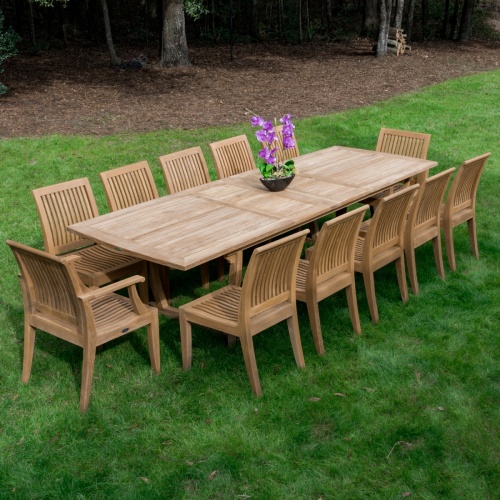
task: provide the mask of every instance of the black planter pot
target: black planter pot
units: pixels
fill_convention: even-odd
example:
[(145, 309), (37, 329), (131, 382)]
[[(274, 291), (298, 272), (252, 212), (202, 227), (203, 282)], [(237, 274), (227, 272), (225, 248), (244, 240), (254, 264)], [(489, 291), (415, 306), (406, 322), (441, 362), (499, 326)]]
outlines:
[(293, 174), (287, 177), (275, 178), (260, 178), (261, 183), (269, 190), (273, 192), (283, 191), (290, 184), (294, 178), (296, 174)]

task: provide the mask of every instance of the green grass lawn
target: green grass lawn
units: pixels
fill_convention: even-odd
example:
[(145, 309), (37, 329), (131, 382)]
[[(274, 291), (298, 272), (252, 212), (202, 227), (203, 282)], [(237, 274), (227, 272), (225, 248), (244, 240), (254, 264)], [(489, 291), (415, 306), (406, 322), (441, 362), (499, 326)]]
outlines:
[[(326, 355), (316, 356), (305, 305), (298, 306), (306, 369), (296, 368), (285, 322), (253, 338), (264, 397), (252, 396), (239, 344), (229, 349), (220, 333), (193, 328), (193, 369), (182, 371), (178, 322), (162, 318), (160, 324), (162, 370), (159, 377), (151, 372), (144, 329), (106, 345), (98, 354), (88, 413), (79, 413), (81, 349), (39, 331), (30, 383), (20, 383), (23, 345), (23, 309), (15, 261), (6, 244), (0, 247), (0, 498), (186, 498), (285, 499), (411, 498), (494, 499), (499, 494), (499, 421), (500, 243), (498, 222), (500, 166), (500, 70), (450, 81), (370, 106), (338, 114), (297, 120), (296, 131), (302, 154), (336, 144), (373, 150), (381, 126), (432, 133), (428, 158), (438, 161), (437, 173), (487, 151), (492, 152), (478, 188), (477, 219), (480, 260), (471, 257), (466, 225), (454, 229), (457, 271), (451, 274), (445, 258), (446, 282), (437, 276), (430, 242), (416, 250), (420, 294), (402, 305), (393, 265), (376, 272), (375, 281), (381, 323), (371, 325), (362, 279), (356, 282), (363, 334), (357, 337), (353, 332), (343, 292), (320, 303)], [(98, 172), (145, 159), (151, 165), (161, 196), (166, 192), (157, 156), (200, 144), (210, 164), (208, 143), (246, 132), (256, 153), (258, 146), (248, 122), (237, 126), (188, 131), (168, 130), (145, 134), (102, 137), (50, 137), (4, 140), (0, 142), (1, 210), (0, 235), (42, 249), (43, 241), (31, 189), (86, 176), (93, 187), (101, 213), (108, 211)], [(202, 295), (198, 269), (183, 273), (172, 272), (176, 305)]]

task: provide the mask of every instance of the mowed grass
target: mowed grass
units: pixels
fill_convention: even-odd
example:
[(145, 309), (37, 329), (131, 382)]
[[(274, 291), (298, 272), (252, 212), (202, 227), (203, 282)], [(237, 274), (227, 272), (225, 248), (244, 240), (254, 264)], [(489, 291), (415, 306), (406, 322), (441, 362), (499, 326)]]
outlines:
[[(343, 113), (296, 120), (296, 132), (302, 154), (336, 144), (374, 150), (380, 126), (432, 133), (428, 157), (439, 162), (436, 173), (485, 152), (492, 152), (479, 186), (477, 212), (480, 260), (471, 256), (466, 225), (454, 229), (458, 271), (451, 273), (445, 259), (446, 282), (437, 277), (430, 243), (418, 248), (416, 255), (421, 294), (401, 303), (393, 265), (376, 272), (375, 279), (381, 323), (371, 325), (362, 279), (356, 282), (363, 334), (353, 334), (343, 292), (320, 303), (326, 354), (320, 358), (315, 352), (305, 307), (299, 303), (300, 326), (306, 369), (296, 368), (285, 323), (254, 337), (257, 361), (264, 397), (256, 398), (252, 395), (239, 345), (229, 349), (221, 334), (196, 327), (193, 332), (193, 369), (182, 371), (178, 322), (163, 317), (160, 324), (162, 374), (151, 373), (144, 330), (107, 344), (97, 357), (89, 412), (78, 412), (82, 350), (42, 332), (38, 332), (31, 381), (26, 386), (20, 381), (23, 346), (23, 309), (15, 262), (6, 244), (0, 247), (0, 498), (304, 498), (437, 498), (498, 499), (499, 475), (499, 271), (500, 70), (447, 82), (371, 106)], [(161, 196), (166, 193), (157, 156), (200, 144), (212, 169), (207, 143), (246, 132), (256, 153), (258, 146), (248, 122), (235, 126), (188, 131), (168, 130), (146, 134), (103, 137), (49, 137), (0, 141), (1, 210), (0, 235), (40, 248), (44, 247), (31, 189), (84, 176), (90, 179), (101, 213), (108, 211), (98, 172), (145, 159), (151, 165)], [(197, 269), (172, 275), (177, 305), (203, 294)]]

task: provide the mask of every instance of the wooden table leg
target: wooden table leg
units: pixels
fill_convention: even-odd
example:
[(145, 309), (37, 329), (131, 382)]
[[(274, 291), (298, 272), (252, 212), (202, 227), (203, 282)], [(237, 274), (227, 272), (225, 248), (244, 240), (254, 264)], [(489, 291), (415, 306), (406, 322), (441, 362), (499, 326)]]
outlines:
[[(169, 294), (168, 275), (168, 269), (155, 263), (149, 263), (149, 278), (154, 300), (151, 304), (157, 308), (160, 314), (164, 315), (164, 316), (177, 319), (179, 315), (178, 309), (171, 306), (168, 301), (167, 296)], [(161, 278), (163, 273), (164, 277), (163, 282)]]

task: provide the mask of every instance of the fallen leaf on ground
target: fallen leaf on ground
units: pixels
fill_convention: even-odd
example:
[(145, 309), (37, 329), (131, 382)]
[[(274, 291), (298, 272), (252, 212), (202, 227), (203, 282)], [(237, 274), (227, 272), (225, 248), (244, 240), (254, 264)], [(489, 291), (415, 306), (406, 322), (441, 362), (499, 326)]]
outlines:
[(309, 401), (313, 402), (317, 402), (321, 400), (321, 398), (317, 397), (312, 397), (308, 399)]
[(207, 479), (210, 480), (212, 480), (216, 474), (217, 474), (218, 470), (214, 470), (208, 477)]
[(334, 393), (335, 396), (344, 397), (346, 397), (346, 395), (342, 393)]
[(143, 482), (148, 483), (149, 483), (149, 479), (145, 477), (142, 477), (140, 478)]

